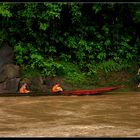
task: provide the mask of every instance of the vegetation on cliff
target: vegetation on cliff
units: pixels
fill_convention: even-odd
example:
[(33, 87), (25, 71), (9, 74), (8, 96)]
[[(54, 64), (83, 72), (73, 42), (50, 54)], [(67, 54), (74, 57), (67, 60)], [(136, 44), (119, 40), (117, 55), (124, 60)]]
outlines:
[(1, 30), (0, 31), (0, 47), (6, 42), (14, 49), (15, 55), (15, 63), (22, 68), (21, 74), (26, 77), (29, 77), (34, 75), (48, 77), (63, 76), (66, 81), (75, 84), (81, 84), (92, 81), (92, 84), (96, 85), (99, 81), (103, 81), (103, 78), (107, 79), (111, 72), (125, 71), (130, 74), (135, 74), (140, 61), (138, 54), (139, 54), (139, 47), (140, 43), (139, 39), (140, 35), (139, 27), (140, 21), (140, 5), (133, 3), (126, 3), (122, 4), (116, 3), (66, 3), (0, 3)]

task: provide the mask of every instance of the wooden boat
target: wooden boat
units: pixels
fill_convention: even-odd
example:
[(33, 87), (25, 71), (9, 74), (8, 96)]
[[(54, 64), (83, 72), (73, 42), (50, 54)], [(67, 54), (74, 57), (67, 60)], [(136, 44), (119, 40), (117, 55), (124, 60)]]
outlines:
[(80, 90), (66, 91), (62, 92), (62, 95), (91, 95), (98, 94), (111, 91), (122, 87), (123, 86), (115, 86), (113, 87), (108, 87), (98, 88), (90, 90)]
[(91, 95), (100, 94), (102, 93), (111, 91), (122, 87), (123, 86), (115, 86), (111, 87), (107, 87), (99, 88), (88, 90), (78, 90), (64, 91), (60, 93), (55, 93), (47, 92), (49, 93), (45, 92), (32, 92), (23, 94), (22, 92), (22, 94), (17, 92), (15, 93), (9, 93), (11, 92), (7, 93), (0, 93), (0, 96), (8, 97), (9, 96), (68, 96), (75, 95), (79, 96), (84, 95)]

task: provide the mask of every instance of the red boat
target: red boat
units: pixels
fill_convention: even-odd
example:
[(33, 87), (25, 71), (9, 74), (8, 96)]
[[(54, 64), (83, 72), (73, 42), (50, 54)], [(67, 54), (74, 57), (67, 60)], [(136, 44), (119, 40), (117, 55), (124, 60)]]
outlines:
[(24, 94), (21, 94), (17, 92), (15, 93), (10, 92), (8, 93), (9, 92), (5, 93), (0, 93), (0, 96), (57, 96), (62, 95), (66, 96), (75, 95), (79, 96), (82, 95), (89, 95), (100, 94), (106, 92), (112, 91), (113, 90), (118, 89), (124, 86), (114, 86), (112, 87), (108, 87), (98, 88), (90, 90), (78, 90), (64, 91), (59, 93), (55, 93), (47, 92), (49, 93), (43, 92), (32, 92)]
[(66, 91), (61, 92), (62, 95), (89, 95), (98, 94), (111, 91), (122, 87), (123, 86), (114, 86), (112, 87), (108, 87), (98, 88), (90, 90), (80, 90)]

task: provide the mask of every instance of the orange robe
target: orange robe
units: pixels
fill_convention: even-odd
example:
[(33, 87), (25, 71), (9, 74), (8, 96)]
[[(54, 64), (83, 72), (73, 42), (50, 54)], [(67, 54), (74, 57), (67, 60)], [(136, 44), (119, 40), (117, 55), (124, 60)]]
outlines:
[(64, 90), (60, 87), (61, 86), (57, 84), (53, 86), (51, 90), (53, 93), (56, 93), (62, 91)]
[(19, 89), (19, 93), (27, 93), (31, 91), (27, 90), (25, 86), (23, 86)]

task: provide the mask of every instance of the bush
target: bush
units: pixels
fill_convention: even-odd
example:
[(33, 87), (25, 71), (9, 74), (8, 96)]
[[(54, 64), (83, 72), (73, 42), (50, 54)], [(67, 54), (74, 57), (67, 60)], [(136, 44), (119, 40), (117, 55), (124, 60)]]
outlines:
[(78, 86), (84, 83), (86, 79), (85, 73), (83, 73), (79, 70), (78, 66), (71, 63), (66, 62), (68, 63), (62, 62), (63, 66), (65, 66), (64, 69), (64, 75), (65, 81), (73, 85)]

